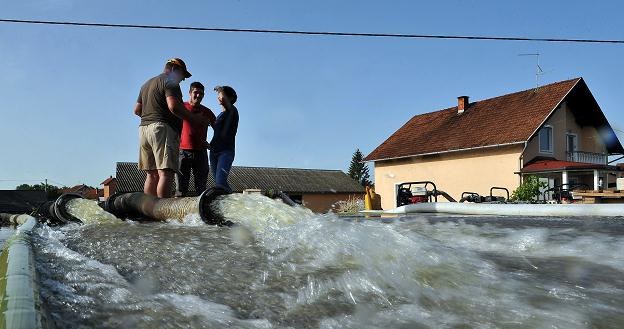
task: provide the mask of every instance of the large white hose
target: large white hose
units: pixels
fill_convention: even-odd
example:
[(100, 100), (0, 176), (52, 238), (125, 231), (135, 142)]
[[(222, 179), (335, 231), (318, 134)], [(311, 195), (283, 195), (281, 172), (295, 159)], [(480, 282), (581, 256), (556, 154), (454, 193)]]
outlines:
[(12, 217), (13, 223), (21, 223), (14, 234), (6, 243), (0, 255), (0, 328), (47, 328), (47, 319), (42, 309), (38, 287), (30, 234), (38, 222), (34, 217), (27, 215), (17, 215)]
[(624, 216), (624, 204), (496, 204), (474, 203), (420, 203), (406, 205), (382, 212), (388, 214), (432, 213), (441, 213), (471, 215), (491, 215), (514, 216), (560, 216), (564, 217), (581, 216), (620, 217)]

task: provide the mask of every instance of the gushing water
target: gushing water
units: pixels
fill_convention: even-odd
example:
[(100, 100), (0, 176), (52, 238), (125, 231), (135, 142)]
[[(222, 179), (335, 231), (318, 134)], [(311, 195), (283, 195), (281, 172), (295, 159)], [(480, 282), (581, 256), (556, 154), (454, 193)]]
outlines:
[(238, 224), (236, 229), (199, 225), (195, 215), (188, 215), (183, 223), (176, 223), (72, 225), (57, 229), (43, 227), (37, 231), (37, 264), (42, 282), (42, 295), (55, 322), (61, 328), (167, 327), (172, 328), (567, 328), (619, 328), (624, 318), (624, 222), (603, 219), (572, 220), (489, 217), (450, 217), (430, 215), (395, 219), (389, 223), (359, 218), (340, 218), (332, 214), (320, 215), (257, 195), (233, 195), (219, 199), (219, 206), (226, 218)]
[(76, 198), (68, 201), (65, 208), (69, 214), (81, 220), (84, 224), (115, 222), (119, 223), (122, 221), (112, 214), (108, 213), (99, 206), (96, 201), (80, 198)]
[(216, 203), (220, 213), (227, 219), (244, 226), (257, 232), (261, 232), (270, 229), (277, 229), (291, 225), (301, 221), (313, 218), (315, 214), (307, 208), (301, 207), (292, 207), (279, 200), (274, 200), (260, 194), (250, 194), (246, 195), (240, 194), (232, 194), (219, 197)]

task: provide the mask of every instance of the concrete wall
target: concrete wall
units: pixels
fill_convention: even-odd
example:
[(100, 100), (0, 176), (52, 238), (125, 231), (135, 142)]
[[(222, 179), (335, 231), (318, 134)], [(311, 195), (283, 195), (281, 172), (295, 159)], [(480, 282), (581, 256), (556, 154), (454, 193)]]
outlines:
[(581, 139), (579, 136), (579, 150), (582, 151), (598, 153), (607, 153), (606, 145), (599, 134), (598, 130), (593, 127), (586, 126), (582, 128), (582, 133), (583, 138)]
[(337, 193), (315, 194), (304, 194), (302, 198), (303, 205), (311, 210), (316, 213), (325, 213), (332, 210), (332, 205), (339, 201), (346, 201), (350, 198), (356, 198), (363, 199), (364, 193), (363, 191), (362, 194), (344, 193)]
[[(520, 155), (522, 151), (523, 145), (510, 146), (476, 150), (472, 151), (456, 152), (432, 156), (415, 157), (407, 159), (378, 162), (375, 162), (375, 182), (376, 192), (382, 196), (382, 208), (387, 209), (395, 208), (395, 186), (399, 183), (411, 181), (421, 181), (426, 180), (434, 182), (439, 190), (443, 190), (457, 200), (461, 197), (462, 192), (469, 191), (478, 193), (482, 195), (489, 195), (490, 188), (494, 186), (509, 188), (510, 193), (517, 188), (520, 182), (519, 175), (513, 173), (520, 171)], [(445, 201), (440, 196), (437, 201)]]

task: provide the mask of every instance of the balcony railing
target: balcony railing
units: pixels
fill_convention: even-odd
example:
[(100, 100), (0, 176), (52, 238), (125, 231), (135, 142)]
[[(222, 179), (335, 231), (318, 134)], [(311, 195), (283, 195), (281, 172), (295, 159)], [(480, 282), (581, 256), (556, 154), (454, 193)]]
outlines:
[(578, 151), (572, 152), (567, 152), (567, 161), (576, 162), (588, 163), (606, 165), (608, 157), (606, 154)]

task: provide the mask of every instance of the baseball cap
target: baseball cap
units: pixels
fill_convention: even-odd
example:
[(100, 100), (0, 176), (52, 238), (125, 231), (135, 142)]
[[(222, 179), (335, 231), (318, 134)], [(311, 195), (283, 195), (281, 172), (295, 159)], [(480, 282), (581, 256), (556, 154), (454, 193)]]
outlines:
[(188, 71), (185, 63), (182, 59), (178, 58), (172, 58), (167, 61), (167, 63), (169, 63), (179, 67), (183, 69), (185, 76), (185, 78), (188, 78), (192, 76), (192, 74)]

